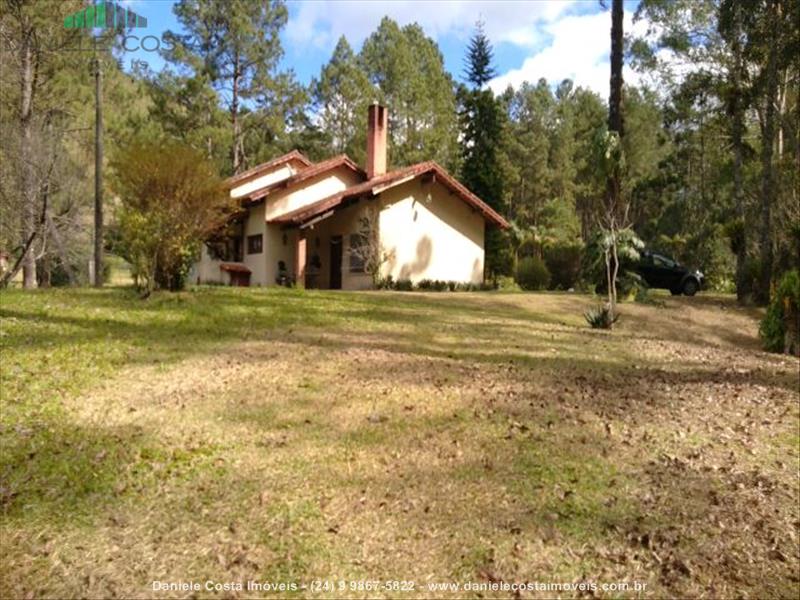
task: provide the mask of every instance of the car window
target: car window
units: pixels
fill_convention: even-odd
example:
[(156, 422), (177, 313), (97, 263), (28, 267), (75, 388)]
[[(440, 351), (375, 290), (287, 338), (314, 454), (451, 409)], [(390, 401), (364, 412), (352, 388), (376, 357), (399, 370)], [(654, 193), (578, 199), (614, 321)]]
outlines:
[(671, 260), (665, 257), (658, 255), (653, 254), (652, 257), (654, 262), (657, 266), (666, 267), (670, 268), (675, 266), (675, 263)]

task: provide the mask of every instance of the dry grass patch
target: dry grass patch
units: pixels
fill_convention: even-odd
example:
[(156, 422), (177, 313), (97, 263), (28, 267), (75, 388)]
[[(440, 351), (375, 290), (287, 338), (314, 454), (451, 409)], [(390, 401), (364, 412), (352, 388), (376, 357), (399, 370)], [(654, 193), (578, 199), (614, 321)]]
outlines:
[[(798, 590), (798, 360), (767, 355), (756, 350), (754, 316), (723, 298), (668, 299), (664, 308), (626, 304), (621, 327), (612, 333), (588, 330), (581, 317), (591, 298), (550, 294), (350, 294), (219, 289), (140, 302), (118, 291), (3, 296), (4, 373), (1, 471), (3, 552), (0, 591), (5, 596), (149, 597), (152, 580), (309, 582), (314, 579), (415, 580), (414, 597), (461, 595), (426, 591), (428, 581), (646, 581), (646, 596), (792, 596)], [(48, 350), (61, 357), (52, 373), (37, 364)]]

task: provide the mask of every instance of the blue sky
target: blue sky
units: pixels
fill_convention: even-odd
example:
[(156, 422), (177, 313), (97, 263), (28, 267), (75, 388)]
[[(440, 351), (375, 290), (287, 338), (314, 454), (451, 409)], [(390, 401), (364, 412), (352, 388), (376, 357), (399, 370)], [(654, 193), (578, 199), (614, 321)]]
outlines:
[[(494, 46), (498, 78), (489, 84), (498, 92), (510, 84), (516, 86), (525, 80), (534, 82), (544, 76), (553, 84), (567, 77), (606, 96), (608, 84), (608, 56), (610, 16), (596, 0), (439, 0), (390, 1), (364, 0), (300, 0), (288, 2), (289, 22), (282, 34), (284, 52), (283, 67), (293, 69), (301, 83), (308, 83), (328, 60), (340, 35), (344, 35), (357, 51), (364, 40), (377, 26), (383, 16), (387, 15), (402, 24), (417, 22), (437, 42), (444, 56), (446, 68), (457, 78), (461, 78), (465, 48), (475, 22), (481, 19)], [(122, 0), (124, 4), (149, 20), (145, 34), (159, 36), (168, 29), (178, 30), (179, 26), (172, 12), (173, 0)], [(162, 68), (163, 62), (156, 53), (139, 51), (131, 56), (145, 61), (155, 70)], [(626, 31), (632, 28), (632, 13), (638, 1), (628, 1), (626, 5)], [(627, 81), (638, 79), (634, 73), (628, 73)], [(144, 30), (135, 32), (144, 36)]]

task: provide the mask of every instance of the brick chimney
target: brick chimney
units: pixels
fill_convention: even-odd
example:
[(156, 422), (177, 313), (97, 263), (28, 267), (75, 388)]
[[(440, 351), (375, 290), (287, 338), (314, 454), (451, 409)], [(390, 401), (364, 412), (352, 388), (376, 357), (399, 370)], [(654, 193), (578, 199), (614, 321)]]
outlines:
[(387, 108), (374, 102), (368, 109), (367, 155), (366, 162), (366, 171), (369, 179), (379, 176), (386, 173), (387, 165), (387, 145), (388, 123), (388, 112)]

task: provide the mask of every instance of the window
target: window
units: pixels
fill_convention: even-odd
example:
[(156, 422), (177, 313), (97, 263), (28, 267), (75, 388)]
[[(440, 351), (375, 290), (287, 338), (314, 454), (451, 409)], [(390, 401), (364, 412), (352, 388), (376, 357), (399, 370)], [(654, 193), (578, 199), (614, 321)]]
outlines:
[(665, 257), (658, 255), (653, 255), (653, 259), (656, 266), (662, 267), (671, 268), (675, 267), (677, 265), (673, 261)]
[(253, 235), (247, 236), (247, 254), (257, 254), (262, 253), (263, 249), (263, 234)]
[(361, 273), (365, 272), (367, 254), (368, 250), (368, 241), (366, 236), (360, 233), (350, 234), (350, 243), (349, 262), (350, 272), (356, 272)]

